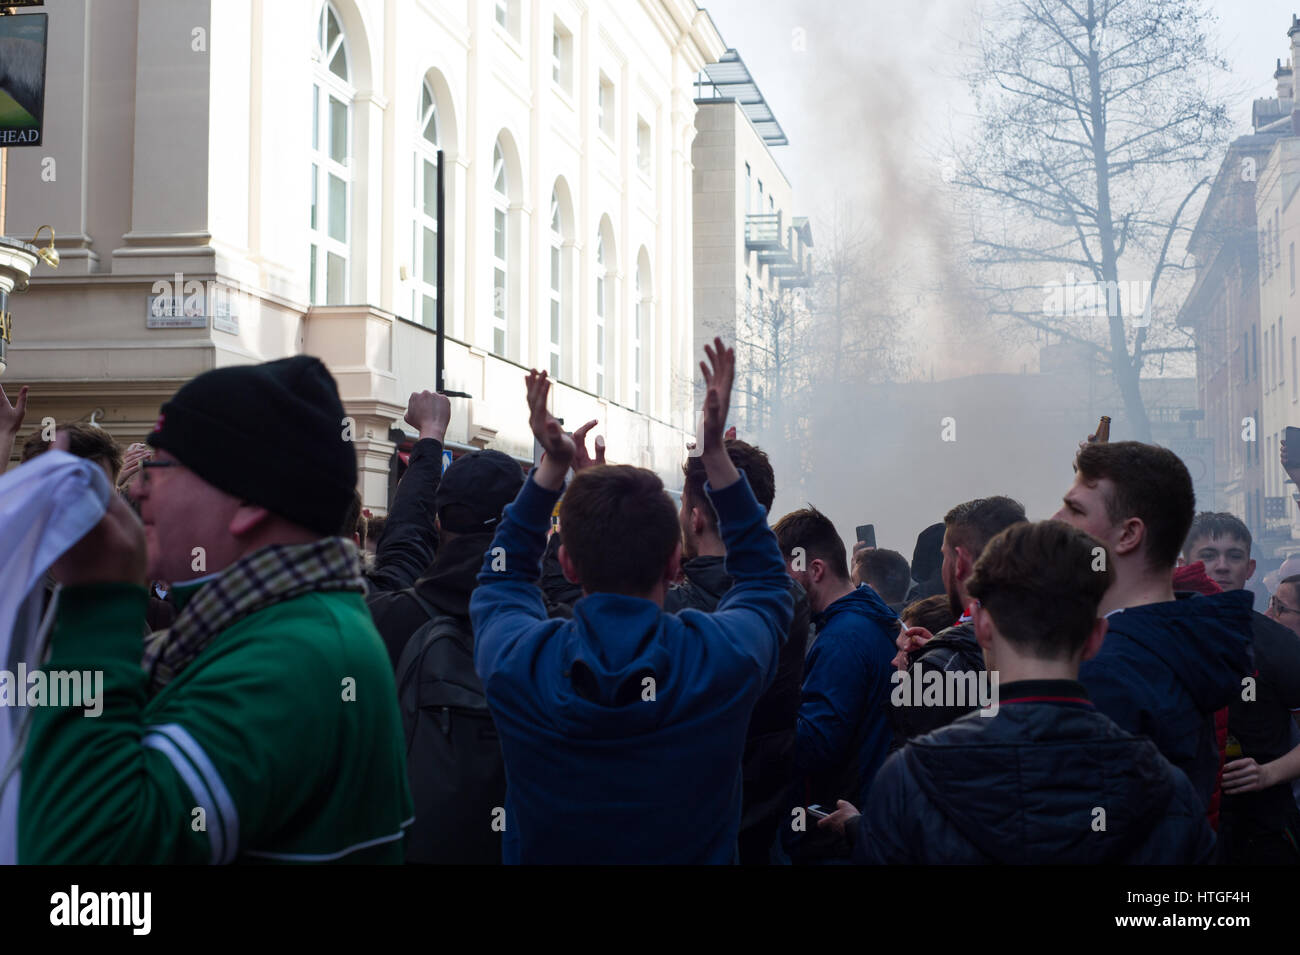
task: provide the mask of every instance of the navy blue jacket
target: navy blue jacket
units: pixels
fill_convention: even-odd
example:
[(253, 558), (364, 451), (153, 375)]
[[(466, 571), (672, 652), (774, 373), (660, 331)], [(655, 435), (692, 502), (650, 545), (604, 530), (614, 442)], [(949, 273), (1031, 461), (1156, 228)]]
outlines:
[(508, 781), (503, 858), (508, 863), (730, 863), (735, 861), (741, 813), (742, 755), (753, 705), (777, 673), (779, 653), (793, 610), (784, 563), (763, 511), (743, 474), (739, 482), (715, 492), (706, 484), (727, 550), (726, 571), (735, 581), (712, 613), (689, 610), (669, 615), (650, 600), (608, 593), (593, 593), (575, 602), (572, 619), (549, 619), (537, 584), (551, 511), (559, 494), (541, 489), (530, 475), (515, 501), (507, 507), (470, 601), (476, 664), (501, 741)]
[(1130, 608), (1108, 615), (1109, 627), (1099, 654), (1081, 665), (1079, 679), (1098, 709), (1128, 732), (1150, 737), (1167, 759), (1188, 775), (1208, 812), (1218, 773), (1219, 757), (1213, 714), (1241, 696), (1242, 678), (1252, 672), (1252, 594), (1241, 590), (1218, 594), (1185, 596), (1176, 600)]
[(1070, 681), (1024, 681), (1000, 686), (1000, 707), (993, 718), (972, 713), (915, 740), (890, 756), (878, 774), (854, 837), (854, 861), (870, 864), (1184, 864), (1211, 862), (1215, 843), (1199, 797), (1186, 776), (1173, 767), (1150, 740), (1124, 732), (1089, 703), (1080, 684)]
[(807, 656), (798, 720), (795, 768), (801, 787), (795, 798), (832, 807), (841, 797), (861, 806), (871, 781), (890, 750), (892, 732), (888, 716), (898, 619), (874, 590), (864, 584), (834, 602), (815, 618), (817, 637)]

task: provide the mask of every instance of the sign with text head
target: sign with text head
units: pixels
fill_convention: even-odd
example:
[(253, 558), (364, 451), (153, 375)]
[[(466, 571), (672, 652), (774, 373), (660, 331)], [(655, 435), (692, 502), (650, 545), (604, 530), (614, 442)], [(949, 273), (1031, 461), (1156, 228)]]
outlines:
[(45, 87), (46, 43), (48, 28), (48, 14), (0, 15), (0, 147), (36, 146), (41, 145)]

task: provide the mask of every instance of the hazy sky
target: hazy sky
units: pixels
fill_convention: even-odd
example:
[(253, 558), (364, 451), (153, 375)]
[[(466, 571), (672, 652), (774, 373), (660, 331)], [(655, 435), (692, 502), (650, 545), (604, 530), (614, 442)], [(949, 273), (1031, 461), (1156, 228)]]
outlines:
[[(791, 143), (772, 150), (795, 190), (795, 213), (824, 220), (838, 204), (850, 203), (899, 249), (910, 249), (892, 264), (916, 275), (917, 291), (933, 287), (935, 264), (951, 238), (962, 239), (946, 214), (952, 202), (932, 187), (945, 159), (950, 130), (959, 141), (971, 122), (972, 106), (964, 75), (977, 25), (978, 0), (712, 0), (704, 3), (725, 42), (740, 51)], [(1288, 29), (1293, 11), (1300, 12), (1300, 0), (1213, 0), (1211, 6), (1220, 20), (1210, 35), (1232, 68), (1221, 89), (1233, 109), (1234, 135), (1248, 132), (1252, 98), (1275, 94), (1275, 60), (1289, 58)], [(1010, 357), (990, 328), (985, 339), (971, 321), (957, 329), (936, 327), (934, 315), (921, 319), (925, 356), (940, 378), (961, 373), (975, 365), (1018, 373), (1022, 359), (1037, 360), (1033, 350)], [(951, 301), (937, 309), (948, 314), (961, 306)], [(953, 287), (957, 282), (960, 256), (954, 255)]]

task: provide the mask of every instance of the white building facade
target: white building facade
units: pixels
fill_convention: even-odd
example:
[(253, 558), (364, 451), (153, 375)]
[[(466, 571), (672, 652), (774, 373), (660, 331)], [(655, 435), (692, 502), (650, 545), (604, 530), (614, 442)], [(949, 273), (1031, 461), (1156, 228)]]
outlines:
[(62, 0), (50, 6), (44, 144), (10, 151), (7, 234), (25, 238), (46, 222), (58, 233), (59, 271), (41, 270), (16, 306), (6, 389), (30, 384), (29, 427), (48, 414), (61, 422), (95, 416), (121, 443), (143, 438), (177, 384), (209, 368), (305, 353), (320, 356), (333, 371), (354, 424), (364, 503), (378, 515), (387, 507), (396, 434), (409, 392), (434, 387), (438, 150), (447, 200), (444, 233), (445, 386), (472, 396), (454, 400), (449, 446), (499, 448), (525, 461), (533, 456), (521, 382), (528, 367), (547, 368), (557, 380), (553, 410), (571, 426), (597, 417), (612, 459), (650, 467), (679, 487), (682, 447), (693, 431), (692, 152), (695, 75), (726, 49), (708, 17), (692, 0), (399, 0)]

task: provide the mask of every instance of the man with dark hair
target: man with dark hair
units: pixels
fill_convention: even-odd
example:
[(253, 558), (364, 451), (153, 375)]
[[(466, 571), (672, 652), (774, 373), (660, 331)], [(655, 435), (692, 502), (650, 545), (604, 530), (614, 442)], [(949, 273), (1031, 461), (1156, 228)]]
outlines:
[(914, 584), (905, 598), (909, 602), (918, 600), (944, 592), (941, 574), (942, 551), (941, 550), (945, 527), (943, 523), (939, 522), (931, 525), (920, 532), (917, 537), (910, 566), (910, 571)]
[(1254, 669), (1251, 660), (1251, 598), (1245, 590), (1175, 600), (1172, 578), (1175, 564), (1194, 517), (1194, 495), (1190, 475), (1181, 460), (1169, 449), (1133, 442), (1085, 444), (1077, 454), (1075, 479), (1055, 517), (1096, 537), (1106, 548), (1114, 579), (1100, 606), (1109, 621), (1109, 634), (1100, 652), (1080, 668), (1080, 679), (1099, 709), (1129, 732), (1149, 736), (1172, 763), (1189, 775), (1208, 811), (1220, 763), (1213, 714), (1241, 696), (1243, 678)]
[(576, 474), (561, 502), (558, 559), (566, 575), (584, 589), (570, 620), (549, 619), (537, 582), (551, 514), (577, 449), (548, 409), (549, 376), (535, 370), (526, 377), (531, 430), (545, 453), (504, 515), (484, 562), (470, 603), (477, 666), (500, 737), (509, 780), (502, 852), (507, 863), (730, 863), (736, 861), (741, 812), (742, 756), (753, 705), (774, 678), (793, 611), (779, 550), (749, 483), (732, 462), (722, 441), (734, 374), (734, 352), (716, 338), (704, 366), (706, 390), (698, 436), (711, 501), (726, 548), (726, 571), (734, 581), (713, 612), (664, 613), (664, 593), (679, 571), (681, 539), (675, 508), (655, 473), (630, 466), (594, 466)]
[[(908, 628), (897, 640), (901, 653), (896, 659), (900, 669), (909, 671), (913, 680), (924, 682), (928, 671), (944, 673), (978, 673), (985, 670), (985, 658), (977, 639), (968, 609), (971, 599), (966, 587), (975, 565), (988, 541), (1008, 527), (1027, 520), (1022, 504), (1004, 495), (971, 500), (955, 506), (945, 515), (941, 570), (952, 625), (934, 635), (919, 627)], [(949, 723), (973, 709), (974, 701), (945, 700), (942, 705), (919, 707), (891, 707), (889, 713), (897, 740), (901, 742)]]
[(1300, 636), (1300, 574), (1284, 577), (1278, 584), (1275, 592), (1270, 599), (1266, 616)]
[[(302, 355), (278, 361), (213, 369), (184, 384), (164, 406), (147, 441), (156, 451), (137, 489), (143, 525), (119, 495), (112, 495), (105, 518), (53, 566), (62, 590), (51, 638), (49, 669), (103, 671), (104, 710), (95, 720), (70, 707), (36, 707), (23, 763), (18, 849), (19, 863), (399, 862), (412, 806), (403, 763), (402, 732), (391, 669), (365, 606), (360, 561), (354, 543), (338, 536), (357, 481), (356, 449), (340, 435), (344, 409), (334, 379), (319, 359)], [(170, 583), (179, 616), (141, 648), (147, 579)]]
[[(123, 463), (122, 451), (110, 434), (101, 428), (74, 423), (58, 426), (57, 432), (67, 432), (69, 439), (69, 454), (92, 460), (101, 465), (110, 478), (110, 482), (116, 485)], [(44, 439), (40, 429), (29, 434), (22, 444), (20, 462), (25, 462), (53, 447), (53, 442)]]
[(910, 569), (906, 558), (896, 551), (876, 548), (865, 548), (855, 552), (851, 580), (856, 585), (865, 584), (877, 592), (890, 608), (897, 613), (903, 608), (907, 594), (911, 586)]
[[(766, 865), (781, 822), (786, 818), (786, 799), (793, 776), (797, 718), (811, 613), (806, 594), (794, 579), (787, 580), (795, 609), (787, 639), (781, 648), (776, 679), (760, 697), (750, 718), (743, 760), (743, 798), (739, 848), (741, 865)], [(703, 489), (707, 478), (701, 457), (687, 457), (679, 516), (682, 531), (683, 583), (668, 588), (663, 609), (668, 612), (694, 609), (712, 612), (733, 583), (725, 568), (726, 548), (718, 529), (717, 516)], [(730, 437), (723, 442), (735, 467), (746, 477), (765, 513), (769, 513), (775, 494), (774, 473), (765, 451), (743, 441)]]
[[(795, 759), (796, 797), (800, 805), (833, 805), (838, 798), (861, 799), (889, 750), (888, 698), (894, 635), (898, 628), (897, 617), (871, 587), (855, 587), (850, 580), (843, 542), (830, 519), (813, 507), (786, 514), (774, 527), (789, 574), (807, 591), (817, 636), (806, 658)], [(795, 837), (796, 829), (783, 829), (783, 840), (795, 861), (821, 851), (813, 839)]]
[[(1293, 631), (1258, 612), (1251, 611), (1255, 667), (1253, 692), (1239, 694), (1229, 704), (1227, 761), (1223, 767), (1223, 794), (1219, 823), (1221, 859), (1230, 864), (1300, 864), (1300, 813), (1292, 797), (1290, 782), (1300, 775), (1300, 748), (1290, 745), (1294, 714), (1300, 713), (1300, 640)], [(1245, 524), (1232, 514), (1204, 512), (1196, 516), (1186, 539), (1183, 556), (1190, 563), (1203, 562), (1207, 575), (1224, 591), (1243, 591), (1257, 564), (1251, 557), (1252, 536)]]
[(994, 705), (916, 739), (891, 756), (878, 775), (862, 817), (846, 802), (818, 825), (850, 836), (856, 862), (879, 864), (1182, 864), (1210, 862), (1215, 842), (1197, 792), (1149, 740), (1124, 731), (1096, 709), (1077, 678), (1081, 661), (1096, 655), (1106, 633), (1106, 621), (1097, 617), (1098, 604), (1112, 580), (1112, 572), (1093, 555), (1106, 552), (1094, 538), (1054, 521), (1015, 524), (989, 541), (968, 584), (978, 642), (998, 661), (1001, 681)]

